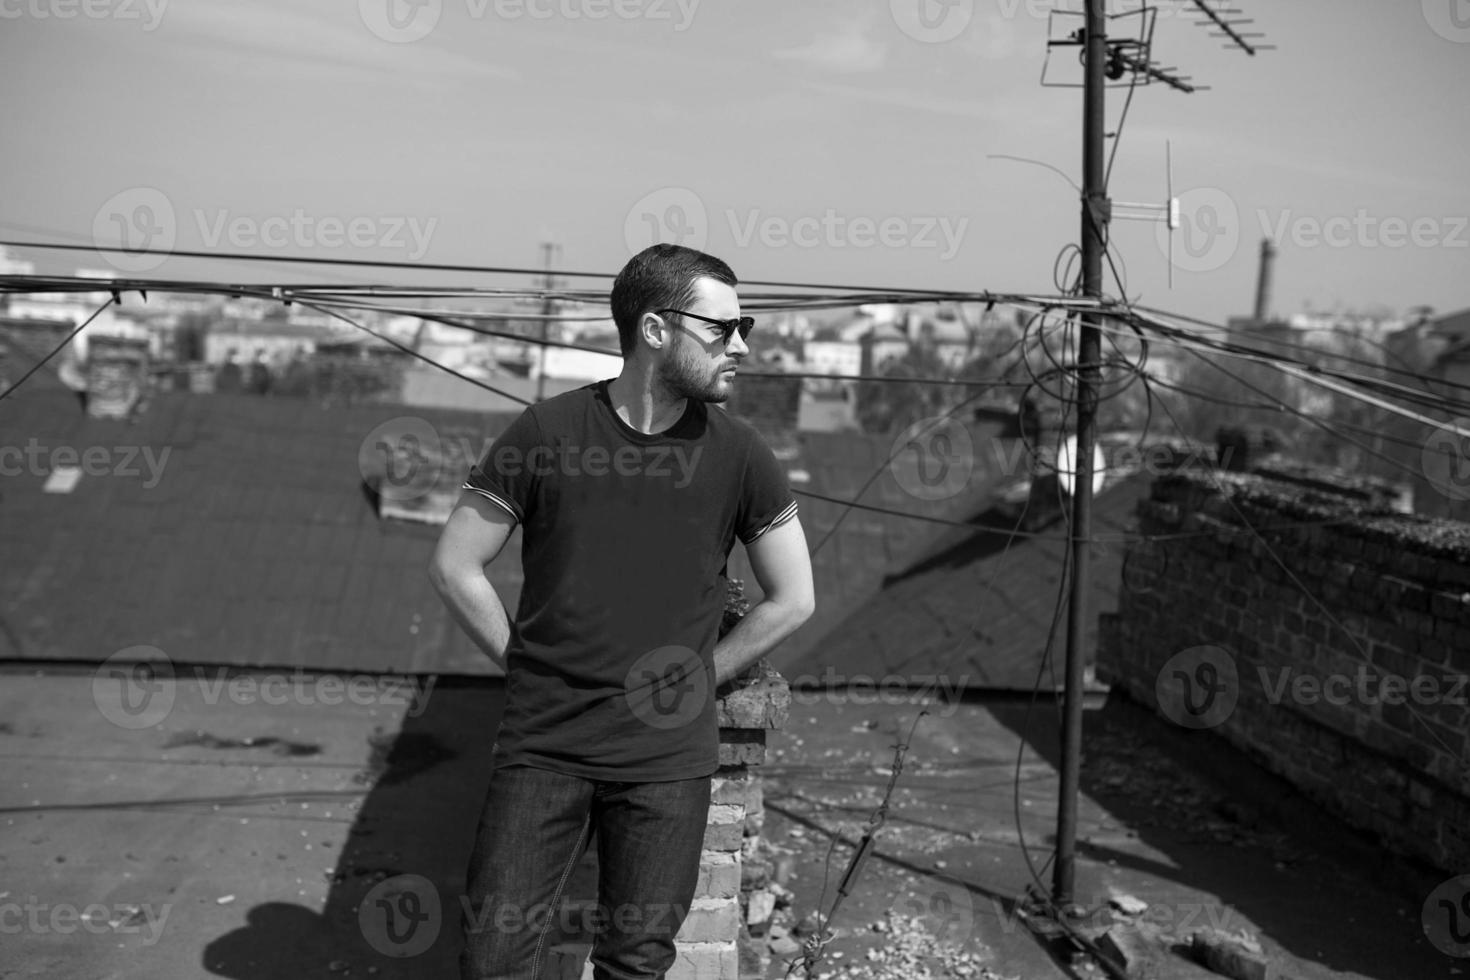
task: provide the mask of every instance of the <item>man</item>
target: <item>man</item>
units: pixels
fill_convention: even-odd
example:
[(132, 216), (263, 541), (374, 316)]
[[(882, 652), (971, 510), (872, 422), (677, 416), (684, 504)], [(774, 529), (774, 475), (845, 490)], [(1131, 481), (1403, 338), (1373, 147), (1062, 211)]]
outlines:
[[(506, 703), (494, 751), (493, 771), (467, 875), (466, 942), (459, 961), (463, 980), (538, 977), (547, 964), (548, 926), (570, 875), (595, 832), (599, 870), (598, 912), (591, 960), (598, 979), (662, 977), (675, 959), (673, 940), (693, 899), (718, 748), (714, 693), (807, 619), (814, 608), (809, 555), (784, 472), (752, 427), (709, 405), (728, 399), (753, 320), (740, 316), (734, 272), (720, 259), (680, 246), (656, 245), (630, 259), (613, 284), (611, 303), (625, 365), (618, 376), (543, 401), (522, 413), (473, 469), (435, 551), (430, 577), (460, 625), (506, 673)], [(736, 537), (744, 543), (765, 597), (722, 639), (716, 640), (726, 597), (720, 577)], [(518, 524), (523, 528), (524, 584), (513, 627), (484, 571)]]

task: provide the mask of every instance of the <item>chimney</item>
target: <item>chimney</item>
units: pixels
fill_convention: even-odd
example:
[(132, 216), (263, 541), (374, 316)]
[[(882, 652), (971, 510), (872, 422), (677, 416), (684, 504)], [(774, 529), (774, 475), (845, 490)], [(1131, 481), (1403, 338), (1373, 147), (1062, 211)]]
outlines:
[(1264, 323), (1268, 319), (1270, 309), (1276, 246), (1270, 238), (1264, 238), (1261, 244), (1257, 290), (1254, 314), (1254, 321), (1258, 324)]
[(86, 366), (87, 414), (94, 418), (129, 418), (147, 390), (149, 371), (148, 343), (146, 339), (102, 334), (93, 337), (89, 343)]

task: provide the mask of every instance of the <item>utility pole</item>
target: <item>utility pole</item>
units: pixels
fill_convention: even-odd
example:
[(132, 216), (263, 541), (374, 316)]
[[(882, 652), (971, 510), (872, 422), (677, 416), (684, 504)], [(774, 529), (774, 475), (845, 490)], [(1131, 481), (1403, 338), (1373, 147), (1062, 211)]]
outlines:
[[(1076, 363), (1077, 428), (1073, 485), (1070, 554), (1073, 573), (1069, 601), (1065, 659), (1061, 773), (1052, 900), (1055, 908), (1064, 909), (1074, 901), (1076, 837), (1085, 674), (1085, 641), (1090, 584), (1090, 542), (1098, 393), (1101, 382), (1100, 330), (1106, 315), (1095, 309), (1082, 312)], [(1083, 26), (1064, 38), (1049, 40), (1047, 48), (1082, 48), (1084, 101), (1081, 253), (1082, 293), (1086, 299), (1101, 301), (1107, 227), (1114, 216), (1106, 185), (1105, 154), (1105, 95), (1108, 82), (1131, 74), (1130, 86), (1158, 82), (1187, 94), (1200, 90), (1190, 79), (1153, 60), (1154, 13), (1145, 3), (1137, 37), (1108, 38), (1107, 0), (1083, 0)], [(1203, 19), (1195, 22), (1251, 55), (1274, 47), (1257, 42), (1263, 34), (1238, 29), (1252, 23), (1224, 0), (1189, 0)], [(1163, 216), (1172, 232), (1177, 223), (1177, 201), (1172, 197), (1172, 162), (1168, 202), (1164, 206), (1120, 204), (1119, 219), (1155, 220)], [(1057, 12), (1053, 16), (1077, 17), (1077, 12)], [(1050, 84), (1043, 68), (1043, 85)]]
[(545, 273), (544, 286), (546, 293), (543, 298), (541, 313), (540, 347), (536, 399), (538, 403), (545, 399), (545, 367), (549, 326), (555, 305), (550, 293), (555, 289), (555, 281), (552, 271), (555, 256), (560, 252), (560, 245), (550, 242), (545, 242), (540, 245), (543, 252)]
[[(1059, 908), (1071, 904), (1074, 896), (1075, 852), (1085, 677), (1084, 649), (1090, 581), (1090, 541), (1093, 471), (1100, 354), (1099, 313), (1083, 313), (1077, 354), (1077, 432), (1072, 493), (1071, 556), (1073, 575), (1067, 622), (1061, 777), (1053, 887), (1053, 901)], [(1083, 296), (1094, 300), (1102, 298), (1103, 236), (1110, 208), (1104, 181), (1106, 64), (1108, 60), (1105, 0), (1085, 0), (1083, 169), (1081, 248)]]

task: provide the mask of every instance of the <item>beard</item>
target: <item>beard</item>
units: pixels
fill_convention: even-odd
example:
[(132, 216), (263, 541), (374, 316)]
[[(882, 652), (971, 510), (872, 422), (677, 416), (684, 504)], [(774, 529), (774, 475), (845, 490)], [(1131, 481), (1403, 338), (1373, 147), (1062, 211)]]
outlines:
[(731, 383), (724, 378), (723, 371), (730, 366), (730, 361), (723, 356), (715, 366), (710, 366), (701, 352), (696, 354), (683, 339), (675, 342), (671, 355), (663, 361), (658, 369), (657, 380), (672, 398), (686, 398), (704, 402), (723, 403), (729, 399), (732, 389)]

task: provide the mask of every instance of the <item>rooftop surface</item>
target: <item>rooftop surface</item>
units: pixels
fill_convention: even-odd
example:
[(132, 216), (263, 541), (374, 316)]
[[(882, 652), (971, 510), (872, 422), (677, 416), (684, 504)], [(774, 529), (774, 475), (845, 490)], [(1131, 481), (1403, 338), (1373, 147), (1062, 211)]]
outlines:
[[(167, 697), (121, 707), (114, 676), (78, 668), (10, 666), (0, 682), (0, 750), (8, 776), (0, 785), (0, 903), (8, 935), (0, 946), (0, 976), (170, 980), (208, 976), (278, 980), (451, 976), (463, 869), (488, 775), (489, 747), (503, 693), (497, 680), (461, 681), (418, 692), (360, 687), (355, 695), (284, 675), (179, 671)], [(1179, 735), (1119, 703), (1088, 714), (1076, 894), (1087, 905), (1118, 891), (1148, 902), (1152, 921), (1179, 935), (1211, 923), (1251, 933), (1300, 980), (1336, 977), (1411, 980), (1455, 976), (1458, 963), (1429, 948), (1421, 933), (1418, 888), (1364, 842), (1310, 816), (1287, 820), (1286, 794), (1241, 808), (1229, 787), (1203, 780), (1230, 767), (1178, 755)], [(838, 917), (825, 968), (837, 975), (923, 977), (914, 967), (881, 966), (894, 950), (887, 912), (911, 915), (991, 972), (973, 976), (1044, 980), (1066, 976), (1013, 912), (1031, 878), (1016, 823), (1045, 882), (1058, 785), (1052, 704), (1012, 700), (930, 705), (912, 744), (877, 851)], [(896, 733), (908, 731), (916, 706), (796, 693), (787, 730), (774, 734), (766, 775), (764, 837), (790, 861), (793, 910), (800, 916), (829, 906), (848, 855), (887, 782)], [(380, 953), (358, 913), (376, 882), (401, 874), (420, 874), (434, 884), (442, 907), (423, 921), (430, 941), (411, 958)]]

